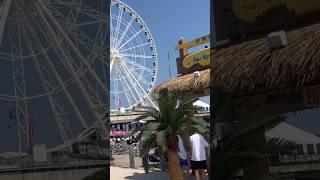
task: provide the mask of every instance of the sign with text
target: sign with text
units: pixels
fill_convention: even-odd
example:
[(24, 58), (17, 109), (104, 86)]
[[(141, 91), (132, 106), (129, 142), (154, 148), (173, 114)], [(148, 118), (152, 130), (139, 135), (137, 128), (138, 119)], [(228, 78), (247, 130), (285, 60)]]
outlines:
[(228, 39), (232, 40), (236, 40), (248, 38), (249, 39), (268, 34), (273, 31), (284, 30), (317, 22), (320, 20), (320, 0), (213, 0), (212, 7), (213, 23), (215, 38), (219, 41)]
[(191, 73), (192, 72), (202, 70), (209, 68), (210, 68), (210, 48), (206, 48), (204, 49), (186, 56), (182, 59), (178, 58), (177, 61), (178, 73), (181, 74)]
[(200, 38), (196, 39), (195, 40), (184, 43), (177, 46), (176, 45), (176, 50), (179, 50), (185, 48), (187, 49), (192, 48), (198, 46), (202, 44), (208, 43), (210, 40), (210, 36), (208, 35), (206, 36), (204, 36)]

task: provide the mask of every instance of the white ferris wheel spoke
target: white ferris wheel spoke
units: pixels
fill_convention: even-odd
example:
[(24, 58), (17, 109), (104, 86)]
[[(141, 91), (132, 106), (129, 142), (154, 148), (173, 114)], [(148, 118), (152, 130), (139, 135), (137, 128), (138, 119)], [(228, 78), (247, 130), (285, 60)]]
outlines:
[(140, 58), (151, 59), (154, 57), (152, 56), (141, 55), (131, 54), (121, 54), (122, 56), (129, 57)]
[(133, 71), (132, 74), (133, 72), (133, 76), (134, 74), (137, 78), (138, 76), (137, 80), (142, 82), (144, 84), (148, 86), (150, 86), (150, 82), (149, 82), (142, 76), (137, 73), (138, 72)]
[[(133, 79), (131, 78), (126, 70), (122, 64), (119, 66), (122, 66), (121, 71), (122, 69), (122, 75), (124, 78), (125, 82), (129, 82), (127, 83), (128, 85), (126, 86), (130, 87), (131, 91), (130, 92), (136, 103), (137, 102), (138, 102), (141, 97), (142, 97), (142, 93), (137, 89), (137, 83), (134, 83)], [(131, 86), (129, 85), (130, 83), (131, 85)]]
[[(121, 64), (118, 65), (120, 66), (119, 70), (121, 70), (121, 75), (124, 80), (126, 84), (128, 89), (126, 90), (125, 91), (125, 92), (129, 90), (131, 91), (129, 91), (131, 95), (131, 96), (134, 100), (134, 102), (138, 102), (140, 98), (141, 97), (139, 92), (137, 91), (136, 87), (137, 85), (133, 83), (132, 79), (128, 75), (126, 72), (126, 71)], [(135, 91), (132, 91), (133, 90)]]
[(120, 49), (130, 42), (131, 41), (142, 32), (145, 30), (143, 29), (139, 30), (141, 31), (136, 32), (136, 34), (135, 34), (129, 39), (124, 43), (121, 45), (121, 44), (116, 47), (116, 49)]
[(120, 31), (120, 27), (123, 13), (122, 9), (119, 9), (118, 18), (117, 19), (117, 23), (116, 30), (114, 38), (114, 44), (112, 44), (112, 48), (115, 48), (115, 44), (117, 43), (118, 36)]
[(153, 70), (136, 62), (133, 61), (128, 58), (126, 58), (126, 61), (132, 65), (134, 65), (134, 66), (139, 68), (140, 69), (144, 70), (151, 73), (153, 72)]
[[(123, 72), (126, 72), (128, 75), (128, 77), (132, 77), (132, 78), (136, 83), (142, 92), (144, 96), (145, 95), (155, 108), (158, 108), (151, 99), (147, 92), (145, 92), (143, 88), (141, 86), (137, 79), (136, 79), (132, 73), (123, 61), (121, 64), (121, 65), (127, 70)], [(137, 89), (136, 91), (138, 92)]]
[(110, 16), (110, 47), (112, 47), (114, 39), (113, 23), (112, 13)]
[[(127, 92), (128, 90), (136, 103), (137, 99), (136, 98), (132, 91), (130, 91), (130, 87), (128, 83), (129, 82), (130, 84), (130, 80), (127, 80), (126, 77), (128, 76), (124, 75), (123, 76), (123, 71), (120, 70), (122, 70), (120, 66), (118, 69), (117, 67), (117, 71), (120, 78), (124, 80), (125, 81), (120, 81), (121, 83), (126, 96), (129, 104), (131, 106), (133, 105), (132, 100), (130, 96), (130, 95), (127, 94)], [(119, 66), (118, 63), (117, 66)], [(124, 89), (125, 88), (127, 89)]]
[(134, 21), (135, 17), (133, 15), (130, 21), (126, 26), (125, 30), (123, 31), (119, 40), (115, 46), (116, 47), (117, 47), (121, 44), (123, 39), (126, 35), (126, 34)]
[(6, 24), (8, 16), (9, 11), (11, 7), (12, 0), (3, 0), (0, 5), (1, 10), (2, 12), (1, 11), (0, 24), (0, 45), (2, 45), (2, 42), (4, 31)]
[[(114, 92), (117, 92), (113, 94), (115, 94), (114, 97), (115, 102), (117, 110), (119, 108), (120, 108), (119, 102), (120, 100), (118, 90), (119, 92), (119, 85), (117, 81), (113, 83), (114, 87)], [(118, 74), (115, 75), (118, 76)]]
[(129, 23), (127, 23), (126, 27), (122, 33), (121, 32), (121, 36), (119, 40), (115, 46), (115, 47), (119, 46), (119, 43), (120, 45), (123, 39), (126, 35), (132, 24), (134, 22), (135, 16), (132, 16), (132, 17)]
[(140, 44), (136, 46), (125, 49), (121, 50), (123, 49), (119, 49), (119, 53), (121, 53), (129, 50), (136, 49), (136, 48), (144, 46), (150, 44), (148, 43), (142, 43), (144, 44)]
[(94, 20), (80, 23), (72, 22), (74, 23), (74, 27), (79, 28), (79, 27), (84, 26), (92, 25), (102, 22), (104, 22), (100, 19), (96, 19), (98, 20)]
[[(119, 93), (117, 93), (115, 96), (115, 101), (117, 109), (120, 108), (121, 104), (120, 106), (120, 98)], [(115, 89), (117, 92), (119, 91), (119, 85), (117, 82)]]
[(110, 61), (110, 75), (113, 69), (114, 62), (113, 57)]

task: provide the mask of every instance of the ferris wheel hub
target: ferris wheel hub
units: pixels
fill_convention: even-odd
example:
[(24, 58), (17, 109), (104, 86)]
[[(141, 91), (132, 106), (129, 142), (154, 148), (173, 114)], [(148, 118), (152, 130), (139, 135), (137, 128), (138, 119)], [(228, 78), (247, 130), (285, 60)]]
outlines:
[(121, 59), (123, 57), (119, 52), (119, 51), (115, 49), (111, 49), (111, 54), (110, 55), (112, 60), (119, 59)]

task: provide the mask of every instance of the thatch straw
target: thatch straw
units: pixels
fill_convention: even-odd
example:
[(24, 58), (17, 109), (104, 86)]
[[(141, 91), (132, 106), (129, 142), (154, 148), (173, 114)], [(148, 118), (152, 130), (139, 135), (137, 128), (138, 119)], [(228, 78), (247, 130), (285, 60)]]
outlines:
[(172, 79), (161, 84), (157, 87), (154, 89), (154, 93), (158, 93), (160, 89), (162, 89), (166, 88), (170, 91), (176, 91), (178, 90), (183, 92), (189, 94), (200, 92), (209, 89), (210, 83), (210, 68), (206, 70), (200, 71), (200, 75), (199, 77), (195, 77), (193, 73), (181, 76), (175, 77)]
[(315, 24), (303, 28), (291, 31), (287, 33), (288, 42), (288, 46), (278, 49), (271, 49), (268, 44), (266, 38), (250, 41), (219, 49), (213, 49), (211, 53), (211, 70), (212, 68), (211, 77), (213, 85), (222, 85), (228, 88), (236, 94), (245, 94), (252, 93), (252, 91), (261, 91), (301, 87), (307, 85), (315, 84), (320, 82), (320, 24)]
[[(211, 53), (211, 84), (222, 86), (229, 88), (234, 94), (239, 95), (250, 94), (259, 91), (266, 91), (301, 87), (320, 83), (320, 24), (316, 24), (287, 32), (288, 44), (286, 47), (275, 49), (270, 48), (266, 38), (257, 39), (223, 48), (217, 49), (213, 49)], [(196, 79), (193, 74), (176, 77), (162, 84), (155, 89), (156, 92), (163, 88), (167, 88), (170, 90), (180, 90), (186, 92), (198, 91), (210, 87), (209, 81), (210, 71), (205, 70), (200, 73), (200, 78)]]

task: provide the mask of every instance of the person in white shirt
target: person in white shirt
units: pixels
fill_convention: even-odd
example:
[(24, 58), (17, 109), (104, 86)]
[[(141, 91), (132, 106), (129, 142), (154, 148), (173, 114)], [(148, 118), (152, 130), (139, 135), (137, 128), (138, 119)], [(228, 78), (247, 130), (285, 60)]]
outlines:
[(186, 151), (181, 137), (178, 134), (178, 145), (179, 149), (178, 153), (180, 158), (180, 165), (182, 169), (184, 177), (185, 176), (189, 175), (189, 161), (187, 156), (187, 152)]
[(196, 177), (197, 180), (203, 180), (204, 172), (207, 168), (207, 156), (206, 156), (208, 149), (209, 145), (202, 135), (195, 131), (193, 131), (193, 135), (190, 136), (191, 146), (191, 150), (190, 154), (191, 158), (191, 168), (194, 170)]

